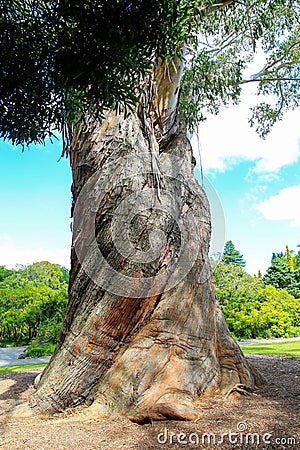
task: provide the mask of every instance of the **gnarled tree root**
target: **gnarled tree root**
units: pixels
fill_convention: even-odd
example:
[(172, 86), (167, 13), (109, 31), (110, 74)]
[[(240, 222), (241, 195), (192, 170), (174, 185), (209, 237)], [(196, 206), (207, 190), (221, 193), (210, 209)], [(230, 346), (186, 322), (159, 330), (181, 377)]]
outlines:
[(189, 406), (171, 403), (157, 403), (148, 409), (136, 411), (128, 414), (127, 417), (130, 420), (135, 423), (141, 424), (152, 421), (173, 420), (192, 421), (202, 417), (201, 411), (195, 409)]
[(229, 397), (231, 394), (236, 393), (246, 396), (249, 396), (255, 392), (256, 388), (255, 388), (241, 384), (237, 384), (234, 386), (226, 393), (225, 398), (225, 399)]

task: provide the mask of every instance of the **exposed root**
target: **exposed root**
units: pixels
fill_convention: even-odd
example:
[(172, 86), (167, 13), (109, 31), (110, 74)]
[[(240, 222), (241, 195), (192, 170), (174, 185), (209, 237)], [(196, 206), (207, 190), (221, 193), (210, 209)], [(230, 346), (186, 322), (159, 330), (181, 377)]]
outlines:
[(202, 414), (200, 411), (186, 405), (182, 405), (170, 403), (159, 403), (150, 407), (152, 408), (133, 412), (135, 413), (128, 414), (127, 416), (132, 422), (140, 424), (147, 422), (155, 421), (170, 420), (175, 420), (194, 421), (202, 416)]
[(34, 412), (32, 408), (27, 404), (29, 403), (22, 403), (18, 405), (17, 405), (14, 407), (7, 413), (10, 417), (19, 419), (20, 418), (27, 418), (32, 417), (34, 416)]
[(226, 393), (225, 398), (225, 399), (229, 397), (232, 393), (236, 393), (235, 392), (245, 396), (249, 396), (257, 389), (241, 384), (237, 384), (234, 386)]

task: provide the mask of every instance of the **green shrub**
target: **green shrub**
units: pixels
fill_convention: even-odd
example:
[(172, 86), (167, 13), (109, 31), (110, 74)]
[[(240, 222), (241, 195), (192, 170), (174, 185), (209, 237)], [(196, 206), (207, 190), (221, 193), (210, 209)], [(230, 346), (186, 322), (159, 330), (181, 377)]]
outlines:
[(249, 339), (279, 337), (293, 337), (300, 335), (300, 299), (296, 299), (284, 289), (279, 289), (270, 285), (264, 286), (260, 278), (256, 277), (252, 277), (237, 265), (220, 263), (214, 271), (214, 279), (218, 298), (229, 328), (236, 339)]
[(286, 291), (278, 289), (272, 286), (267, 286), (261, 289), (256, 293), (255, 297), (248, 300), (242, 298), (231, 300), (225, 300), (221, 306), (230, 330), (237, 339), (248, 339), (278, 337), (292, 337), (300, 335), (300, 300), (295, 298)]
[(42, 344), (38, 341), (33, 341), (29, 346), (25, 352), (26, 356), (26, 357), (30, 357), (35, 358), (45, 356), (51, 356), (53, 353), (55, 349), (55, 344)]

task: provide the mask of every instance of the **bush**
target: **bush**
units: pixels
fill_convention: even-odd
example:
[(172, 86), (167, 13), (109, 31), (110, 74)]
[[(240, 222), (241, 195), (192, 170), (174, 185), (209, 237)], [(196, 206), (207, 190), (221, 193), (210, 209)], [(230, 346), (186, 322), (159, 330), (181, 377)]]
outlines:
[(250, 300), (240, 299), (235, 299), (235, 303), (229, 300), (225, 300), (222, 307), (225, 316), (230, 330), (237, 339), (248, 339), (278, 337), (292, 337), (300, 335), (300, 300), (295, 298), (286, 291), (278, 289), (272, 286), (267, 286), (258, 291), (254, 298)]
[(55, 349), (55, 344), (43, 344), (39, 341), (33, 341), (29, 346), (25, 352), (25, 357), (29, 357), (34, 358), (45, 356), (51, 356), (53, 353)]
[(214, 278), (217, 296), (227, 322), (229, 328), (236, 339), (249, 339), (279, 337), (292, 337), (300, 335), (300, 299), (296, 299), (284, 289), (279, 289), (271, 285), (265, 286), (260, 278), (256, 277), (252, 277), (244, 271), (241, 267), (234, 264), (225, 264), (221, 262), (214, 271)]

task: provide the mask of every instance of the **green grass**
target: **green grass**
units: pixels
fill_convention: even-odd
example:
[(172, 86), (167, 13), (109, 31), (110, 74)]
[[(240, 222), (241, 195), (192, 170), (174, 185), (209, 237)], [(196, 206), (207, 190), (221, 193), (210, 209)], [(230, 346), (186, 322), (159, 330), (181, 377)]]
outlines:
[(42, 369), (48, 364), (46, 363), (40, 363), (36, 364), (23, 364), (12, 366), (0, 366), (0, 376), (3, 375), (11, 373), (22, 372), (34, 370)]
[(300, 340), (296, 341), (280, 342), (275, 342), (264, 344), (257, 344), (245, 346), (241, 346), (242, 351), (246, 354), (266, 354), (279, 355), (277, 356), (283, 355), (293, 357), (300, 357)]

